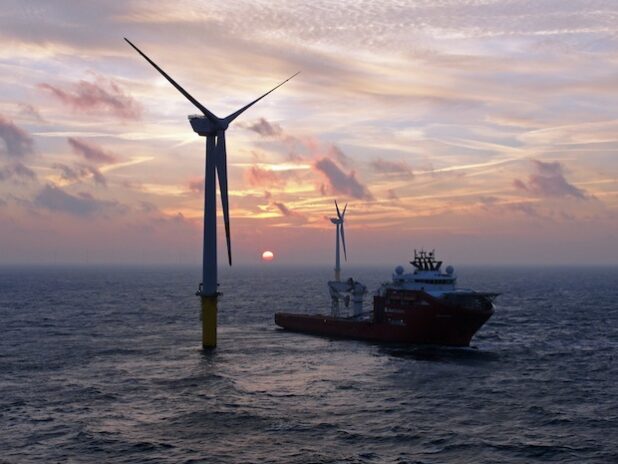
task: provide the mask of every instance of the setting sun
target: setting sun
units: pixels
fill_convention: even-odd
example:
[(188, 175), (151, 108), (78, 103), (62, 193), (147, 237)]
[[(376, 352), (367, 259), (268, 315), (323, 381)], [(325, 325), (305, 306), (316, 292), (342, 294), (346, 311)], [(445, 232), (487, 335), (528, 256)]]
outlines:
[(262, 254), (262, 260), (265, 261), (273, 261), (274, 257), (274, 256), (273, 252), (269, 251), (264, 251)]

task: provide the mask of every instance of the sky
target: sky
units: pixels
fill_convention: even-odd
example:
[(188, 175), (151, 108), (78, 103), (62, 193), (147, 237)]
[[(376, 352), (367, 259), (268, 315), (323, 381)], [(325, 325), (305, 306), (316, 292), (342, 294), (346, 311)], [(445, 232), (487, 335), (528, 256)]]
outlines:
[[(205, 141), (192, 131), (186, 116), (199, 112), (122, 39), (127, 36), (214, 114), (225, 117), (299, 70), (300, 74), (240, 116), (227, 131), (232, 247), (235, 264), (256, 264), (264, 250), (272, 250), (278, 264), (330, 265), (334, 259), (334, 200), (347, 207), (346, 236), (349, 265), (406, 264), (415, 249), (436, 249), (437, 256), (452, 264), (531, 265), (618, 265), (618, 3), (614, 1), (495, 1), (491, 0), (329, 1), (159, 1), (0, 0), (0, 264), (199, 264), (201, 259)], [(225, 243), (219, 218), (219, 250), (222, 267)]]

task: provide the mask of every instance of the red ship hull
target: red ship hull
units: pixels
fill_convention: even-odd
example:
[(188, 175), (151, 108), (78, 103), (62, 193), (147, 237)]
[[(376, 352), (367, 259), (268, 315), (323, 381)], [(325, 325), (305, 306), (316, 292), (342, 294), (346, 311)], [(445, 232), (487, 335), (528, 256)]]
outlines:
[(395, 301), (376, 296), (374, 300), (374, 311), (372, 320), (357, 320), (317, 314), (313, 315), (285, 313), (275, 313), (275, 323), (286, 330), (329, 337), (355, 339), (386, 343), (421, 344), (431, 344), (462, 347), (469, 346), (472, 337), (491, 316), (494, 311), (492, 306), (480, 308), (467, 308), (444, 304), (422, 292), (415, 293), (414, 298), (399, 299)]

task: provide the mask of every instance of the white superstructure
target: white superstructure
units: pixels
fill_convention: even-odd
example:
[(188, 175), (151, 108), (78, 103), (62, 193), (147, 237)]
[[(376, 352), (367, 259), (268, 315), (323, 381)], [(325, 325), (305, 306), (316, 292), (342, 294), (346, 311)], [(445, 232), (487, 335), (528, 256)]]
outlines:
[(442, 261), (435, 261), (435, 251), (427, 252), (422, 250), (418, 252), (414, 249), (414, 260), (410, 262), (414, 267), (414, 271), (407, 274), (402, 266), (397, 266), (392, 276), (392, 286), (405, 290), (409, 290), (424, 291), (435, 296), (440, 296), (445, 293), (456, 291), (456, 281), (457, 279), (452, 266), (447, 266), (446, 272), (441, 272)]

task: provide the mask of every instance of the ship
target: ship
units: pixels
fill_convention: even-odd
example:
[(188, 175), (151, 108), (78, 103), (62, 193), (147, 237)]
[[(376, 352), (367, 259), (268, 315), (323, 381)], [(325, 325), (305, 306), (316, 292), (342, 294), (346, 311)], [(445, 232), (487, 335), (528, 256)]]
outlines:
[(275, 323), (284, 330), (334, 338), (363, 340), (381, 343), (414, 344), (426, 344), (459, 347), (468, 347), (473, 337), (495, 312), (494, 302), (500, 293), (481, 292), (457, 287), (457, 277), (451, 265), (442, 270), (443, 262), (436, 259), (434, 251), (414, 250), (411, 272), (406, 272), (403, 266), (396, 266), (390, 281), (384, 283), (373, 293), (372, 310), (364, 311), (364, 297), (368, 293), (365, 285), (352, 278), (340, 280), (339, 236), (341, 236), (345, 249), (345, 237), (343, 227), (345, 211), (341, 214), (336, 203), (338, 217), (331, 220), (337, 227), (335, 280), (327, 282), (331, 300), (331, 314), (305, 314), (280, 312), (275, 314)]

